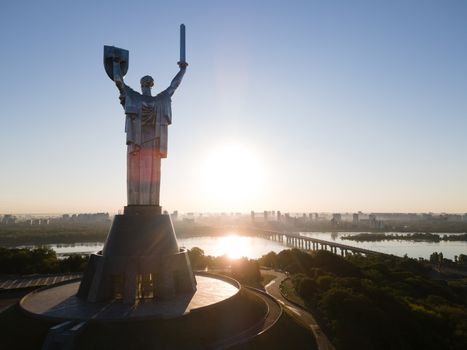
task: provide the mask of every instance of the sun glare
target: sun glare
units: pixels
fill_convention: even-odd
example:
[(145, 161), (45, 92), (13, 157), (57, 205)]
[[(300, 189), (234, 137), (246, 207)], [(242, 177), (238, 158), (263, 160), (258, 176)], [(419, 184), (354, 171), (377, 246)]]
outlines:
[(251, 237), (246, 237), (234, 235), (229, 235), (224, 237), (219, 238), (218, 243), (216, 249), (216, 255), (220, 256), (227, 255), (231, 259), (238, 259), (250, 255), (251, 245)]
[(260, 160), (253, 150), (245, 146), (237, 144), (218, 146), (210, 151), (204, 159), (201, 170), (203, 194), (211, 201), (216, 203), (219, 208), (237, 208), (245, 203), (254, 199), (259, 193), (264, 180)]

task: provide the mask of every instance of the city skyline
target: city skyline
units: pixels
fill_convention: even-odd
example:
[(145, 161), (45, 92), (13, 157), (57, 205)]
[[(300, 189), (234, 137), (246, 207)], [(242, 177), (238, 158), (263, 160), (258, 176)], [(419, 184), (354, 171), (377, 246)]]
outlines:
[(154, 94), (166, 88), (177, 71), (179, 24), (187, 24), (187, 74), (173, 98), (173, 123), (169, 128), (169, 155), (162, 163), (161, 204), (168, 212), (245, 212), (278, 209), (293, 212), (404, 212), (467, 213), (467, 163), (465, 159), (467, 119), (467, 44), (467, 3), (428, 1), (405, 2), (343, 1), (324, 2), (311, 1), (252, 3), (241, 1), (231, 4), (213, 2), (162, 4), (141, 1), (102, 3), (45, 2), (6, 3), (0, 15), (0, 36), (3, 47), (0, 63), (4, 69), (0, 91), (2, 109), (0, 193), (0, 214), (39, 213), (117, 212), (126, 204), (124, 112), (118, 102), (118, 92), (104, 72), (102, 61), (103, 45), (113, 45), (130, 50), (130, 68), (125, 79), (136, 91), (140, 77), (149, 74), (156, 78)]

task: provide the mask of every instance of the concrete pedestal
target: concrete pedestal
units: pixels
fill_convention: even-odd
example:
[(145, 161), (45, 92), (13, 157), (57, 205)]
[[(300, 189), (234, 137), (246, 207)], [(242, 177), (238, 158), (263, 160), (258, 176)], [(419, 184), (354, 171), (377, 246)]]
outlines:
[(83, 299), (93, 302), (116, 299), (120, 299), (125, 303), (133, 303), (139, 299), (168, 299), (173, 298), (180, 294), (194, 293), (196, 289), (196, 281), (193, 274), (187, 252), (179, 249), (170, 216), (160, 214), (160, 207), (142, 206), (127, 206), (123, 215), (116, 215), (102, 252), (92, 254), (82, 280), (77, 296)]

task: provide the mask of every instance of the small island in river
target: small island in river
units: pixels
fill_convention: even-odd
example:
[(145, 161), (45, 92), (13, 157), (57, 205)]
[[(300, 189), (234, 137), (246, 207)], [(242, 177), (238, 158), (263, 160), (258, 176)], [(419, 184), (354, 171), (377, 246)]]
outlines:
[(346, 240), (351, 240), (361, 242), (370, 242), (392, 240), (419, 241), (433, 242), (448, 241), (467, 241), (467, 233), (461, 234), (451, 234), (449, 235), (445, 234), (441, 236), (440, 234), (426, 233), (397, 234), (375, 233), (359, 233), (361, 234), (349, 235), (341, 237), (341, 239)]

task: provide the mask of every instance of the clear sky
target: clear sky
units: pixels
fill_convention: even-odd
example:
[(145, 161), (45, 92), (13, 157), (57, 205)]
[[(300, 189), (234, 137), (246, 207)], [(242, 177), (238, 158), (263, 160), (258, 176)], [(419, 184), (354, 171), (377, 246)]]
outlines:
[(178, 69), (179, 23), (186, 23), (188, 72), (173, 98), (173, 123), (169, 129), (169, 157), (163, 161), (161, 201), (165, 209), (185, 211), (239, 211), (258, 210), (307, 211), (467, 212), (467, 2), (461, 0), (323, 1), (87, 1), (43, 0), (39, 1), (4, 1), (0, 10), (0, 108), (0, 213), (35, 213), (116, 211), (126, 204), (126, 155), (123, 111), (118, 100), (118, 90), (105, 74), (102, 61), (103, 45), (113, 45), (130, 50), (130, 67), (125, 81), (137, 90), (140, 77), (150, 73), (156, 80), (155, 92), (166, 88)]

